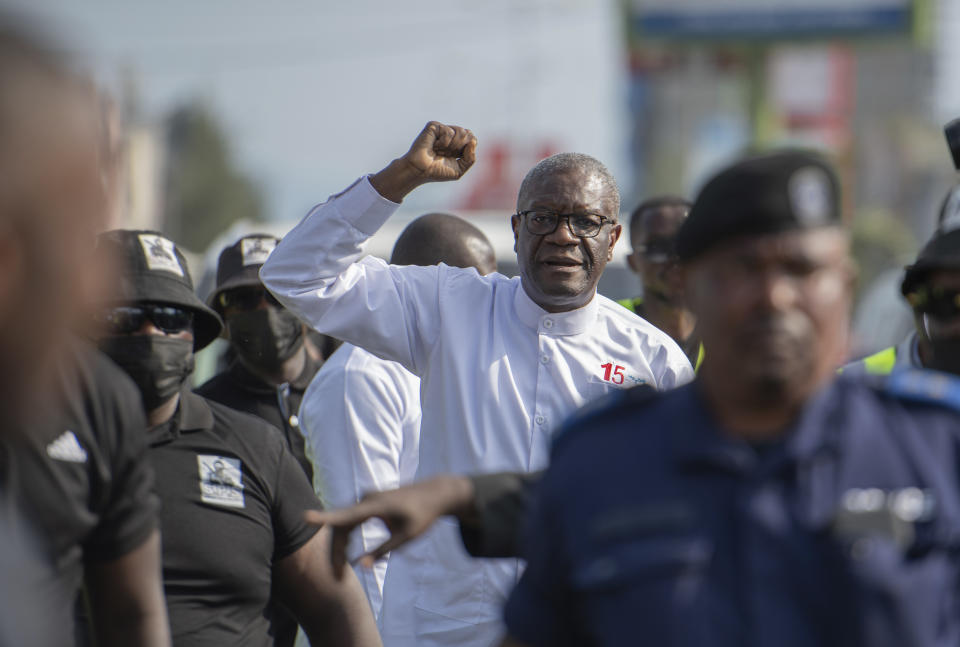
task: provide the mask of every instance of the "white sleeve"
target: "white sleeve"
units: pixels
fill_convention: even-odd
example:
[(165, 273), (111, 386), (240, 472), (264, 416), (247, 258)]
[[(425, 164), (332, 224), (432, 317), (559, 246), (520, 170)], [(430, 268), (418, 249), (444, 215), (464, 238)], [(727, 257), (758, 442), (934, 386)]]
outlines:
[[(302, 403), (300, 412), (301, 424), (313, 457), (317, 492), (326, 506), (341, 507), (355, 504), (368, 492), (399, 487), (399, 465), (403, 444), (403, 425), (409, 405), (391, 375), (382, 370), (382, 363), (367, 362), (355, 349), (347, 364), (321, 368)], [(362, 524), (360, 532), (352, 536), (347, 550), (351, 558), (377, 547), (389, 538), (389, 533), (380, 521)], [(359, 568), (357, 572), (376, 615), (382, 602), (382, 589), (386, 563), (381, 561), (373, 570)]]
[(685, 356), (682, 360), (678, 359), (668, 364), (661, 375), (659, 382), (659, 390), (669, 390), (688, 383), (694, 379), (695, 373)]
[(366, 178), (361, 178), (345, 191), (315, 208), (283, 238), (260, 270), (261, 280), (283, 305), (316, 330), (361, 347), (383, 358), (396, 361), (417, 375), (421, 374), (425, 353), (431, 347), (439, 329), (438, 290), (442, 279), (440, 267), (391, 266), (373, 257), (361, 258), (362, 246), (395, 211), (398, 205), (380, 196)]
[(651, 364), (654, 369), (657, 380), (657, 388), (662, 391), (669, 390), (691, 382), (695, 377), (695, 373), (687, 357), (672, 339), (667, 339), (654, 354)]

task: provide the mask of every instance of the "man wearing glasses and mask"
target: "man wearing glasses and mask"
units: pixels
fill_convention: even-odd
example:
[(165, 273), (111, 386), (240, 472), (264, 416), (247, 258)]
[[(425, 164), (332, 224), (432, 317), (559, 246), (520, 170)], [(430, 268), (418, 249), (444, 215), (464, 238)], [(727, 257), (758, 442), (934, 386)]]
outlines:
[(952, 188), (940, 212), (938, 229), (921, 251), (913, 264), (906, 267), (901, 292), (914, 313), (915, 329), (899, 345), (887, 348), (843, 367), (842, 372), (849, 375), (865, 374), (886, 375), (900, 368), (928, 368), (960, 375), (960, 192)]
[(284, 432), (288, 448), (311, 481), (313, 477), (312, 466), (306, 455), (298, 414), (303, 395), (321, 364), (312, 358), (305, 347), (305, 326), (264, 288), (258, 276), (259, 270), (280, 239), (267, 234), (253, 234), (242, 238), (221, 252), (218, 263), (216, 288), (207, 303), (223, 317), (230, 346), (235, 356), (229, 367), (195, 390), (200, 395), (235, 409), (256, 415)]
[(372, 616), (355, 577), (337, 581), (323, 563), (328, 541), (327, 530), (317, 531), (303, 523), (303, 510), (319, 507), (312, 489), (279, 433), (262, 420), (194, 394), (184, 386), (193, 366), (194, 354), (219, 336), (222, 326), (219, 316), (196, 297), (185, 259), (173, 242), (153, 231), (111, 231), (99, 236), (98, 254), (113, 265), (116, 279), (99, 312), (98, 346), (131, 377), (139, 389), (148, 420), (149, 456), (157, 476), (156, 489), (162, 503), (160, 516), (164, 586), (174, 644), (186, 646), (218, 644), (275, 645), (278, 603), (294, 615), (314, 644), (380, 645)]
[[(312, 211), (279, 245), (261, 269), (261, 278), (278, 300), (317, 330), (399, 363), (421, 378), (422, 414), (418, 481), (438, 474), (536, 470), (546, 465), (554, 428), (574, 409), (608, 392), (641, 383), (665, 390), (691, 380), (692, 368), (680, 348), (664, 333), (595, 291), (620, 234), (618, 189), (612, 175), (599, 161), (582, 154), (560, 154), (539, 162), (524, 178), (511, 221), (521, 277), (512, 279), (449, 266), (397, 267), (361, 254), (361, 245), (393, 214), (404, 197), (421, 184), (459, 179), (475, 161), (476, 139), (468, 129), (429, 122), (407, 152), (378, 173), (365, 177)], [(464, 556), (455, 524), (438, 524), (419, 542), (392, 556), (384, 584), (381, 630), (386, 645), (491, 645), (501, 633), (500, 608), (521, 569), (517, 559), (474, 561)]]

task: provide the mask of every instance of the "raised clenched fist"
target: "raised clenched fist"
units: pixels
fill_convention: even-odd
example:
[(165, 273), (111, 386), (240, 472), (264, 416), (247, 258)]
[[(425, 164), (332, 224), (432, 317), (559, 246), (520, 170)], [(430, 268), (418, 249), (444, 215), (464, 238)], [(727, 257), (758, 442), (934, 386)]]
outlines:
[(425, 183), (456, 180), (463, 176), (476, 160), (477, 139), (470, 130), (457, 126), (446, 125), (431, 120), (416, 138), (407, 152), (369, 179), (380, 194), (389, 199), (398, 202), (413, 189)]
[(426, 181), (446, 181), (459, 179), (474, 164), (477, 140), (470, 130), (457, 126), (446, 125), (431, 120), (424, 128), (414, 141), (409, 150), (402, 158), (418, 171)]

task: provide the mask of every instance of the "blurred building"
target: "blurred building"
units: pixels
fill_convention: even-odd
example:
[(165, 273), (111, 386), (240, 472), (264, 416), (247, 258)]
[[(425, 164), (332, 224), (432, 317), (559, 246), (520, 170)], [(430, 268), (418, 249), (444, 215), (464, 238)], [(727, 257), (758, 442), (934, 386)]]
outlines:
[[(625, 11), (628, 32), (634, 173), (628, 192), (634, 202), (660, 191), (692, 195), (715, 168), (744, 151), (787, 144), (826, 150), (836, 162), (845, 187), (846, 215), (853, 229), (864, 295), (875, 277), (903, 266), (931, 232), (941, 196), (956, 178), (940, 128), (960, 108), (960, 1), (944, 0), (626, 0)], [(874, 292), (867, 307), (878, 314), (858, 313), (855, 340), (858, 354), (896, 341), (911, 321), (894, 288), (886, 299)], [(891, 313), (904, 324), (890, 326)]]
[(157, 229), (161, 228), (163, 203), (162, 182), (166, 153), (166, 144), (160, 127), (154, 124), (137, 124), (127, 129), (126, 142), (127, 166), (127, 207), (124, 227), (136, 229)]

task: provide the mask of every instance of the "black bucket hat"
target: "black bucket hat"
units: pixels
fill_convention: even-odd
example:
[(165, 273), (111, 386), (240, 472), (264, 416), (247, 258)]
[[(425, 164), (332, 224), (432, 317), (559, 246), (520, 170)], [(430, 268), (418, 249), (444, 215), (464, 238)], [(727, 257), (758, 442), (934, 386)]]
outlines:
[(208, 307), (196, 296), (186, 259), (174, 243), (156, 231), (140, 230), (113, 230), (98, 235), (97, 254), (110, 254), (118, 264), (118, 269), (107, 298), (109, 304), (127, 304), (137, 302), (165, 303), (190, 309), (194, 312), (194, 350), (198, 351), (206, 346), (220, 335), (224, 324), (218, 314)]
[(222, 312), (218, 302), (219, 295), (228, 290), (240, 287), (263, 286), (259, 276), (259, 271), (280, 240), (277, 236), (262, 233), (244, 236), (234, 244), (223, 249), (219, 257), (217, 269), (216, 288), (207, 300), (207, 304), (218, 312)]

